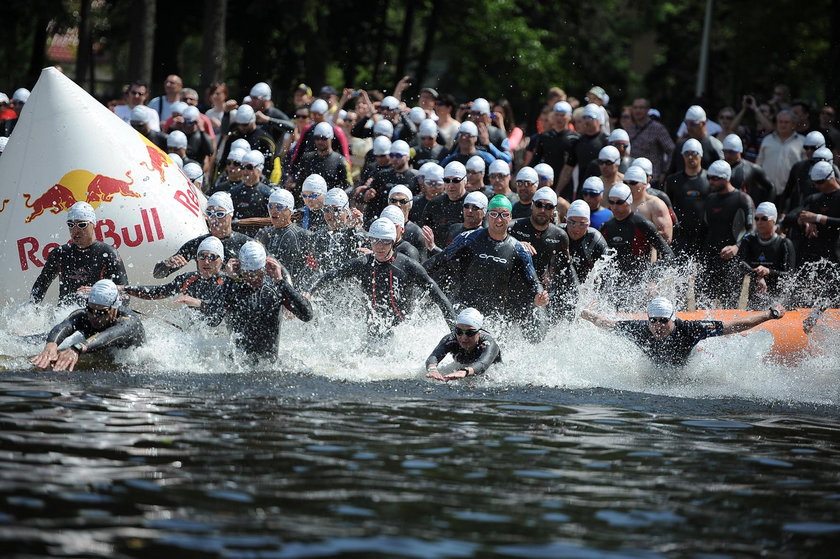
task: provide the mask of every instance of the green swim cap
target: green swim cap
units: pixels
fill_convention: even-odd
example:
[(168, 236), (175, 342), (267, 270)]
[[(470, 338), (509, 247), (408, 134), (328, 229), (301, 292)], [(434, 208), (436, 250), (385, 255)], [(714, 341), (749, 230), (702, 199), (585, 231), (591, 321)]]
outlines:
[(488, 211), (492, 210), (496, 208), (503, 208), (512, 211), (512, 205), (510, 201), (506, 196), (502, 195), (495, 195), (490, 201), (488, 205)]

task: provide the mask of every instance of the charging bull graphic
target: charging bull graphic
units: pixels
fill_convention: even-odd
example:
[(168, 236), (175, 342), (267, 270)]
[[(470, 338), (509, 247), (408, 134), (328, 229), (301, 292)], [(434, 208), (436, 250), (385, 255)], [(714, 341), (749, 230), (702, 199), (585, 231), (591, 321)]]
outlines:
[(167, 154), (165, 153), (157, 146), (150, 141), (143, 135), (138, 133), (143, 141), (146, 145), (147, 150), (150, 160), (148, 164), (144, 161), (140, 162), (140, 165), (153, 172), (157, 171), (160, 177), (161, 183), (166, 183), (166, 178), (164, 170), (167, 167), (174, 164)]
[(80, 200), (90, 203), (95, 209), (103, 202), (111, 202), (116, 194), (127, 197), (140, 198), (142, 195), (132, 190), (131, 186), (134, 182), (130, 170), (126, 172), (126, 181), (84, 170), (77, 170), (66, 173), (59, 182), (31, 202), (31, 194), (23, 194), (26, 207), (32, 210), (31, 214), (25, 219), (25, 223), (29, 223), (47, 211), (56, 214), (69, 210), (72, 205)]

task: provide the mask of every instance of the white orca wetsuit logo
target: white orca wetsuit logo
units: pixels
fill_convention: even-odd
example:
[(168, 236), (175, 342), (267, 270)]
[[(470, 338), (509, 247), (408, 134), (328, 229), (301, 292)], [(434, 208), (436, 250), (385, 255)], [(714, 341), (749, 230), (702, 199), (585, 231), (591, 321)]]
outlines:
[(478, 253), (479, 258), (486, 259), (490, 259), (496, 262), (504, 264), (508, 263), (507, 259), (505, 259), (484, 253), (480, 253), (479, 255)]

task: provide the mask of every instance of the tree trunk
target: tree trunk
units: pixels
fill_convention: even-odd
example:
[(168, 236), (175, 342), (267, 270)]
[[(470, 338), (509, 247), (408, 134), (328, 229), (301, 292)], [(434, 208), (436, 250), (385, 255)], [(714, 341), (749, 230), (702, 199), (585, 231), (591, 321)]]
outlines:
[(414, 24), (416, 2), (410, 1), (406, 3), (405, 15), (399, 47), (396, 66), (395, 70), (394, 83), (397, 83), (405, 75), (407, 62), (410, 53), (412, 36)]
[(837, 110), (840, 103), (840, 74), (836, 70), (840, 65), (840, 0), (832, 0), (833, 8), (828, 11), (831, 15), (829, 27), (830, 31), (828, 54), (825, 69), (826, 82), (825, 87), (825, 103), (830, 104)]
[(203, 93), (211, 83), (220, 82), (224, 70), (226, 33), (227, 0), (204, 0), (203, 38), (203, 50), (202, 71), (200, 79), (200, 91)]
[(48, 15), (43, 11), (39, 11), (34, 23), (32, 47), (30, 55), (28, 78), (27, 82), (34, 84), (37, 80), (44, 66), (46, 57), (46, 42), (48, 30), (47, 27), (49, 22)]
[(82, 0), (80, 8), (79, 39), (75, 72), (75, 80), (78, 85), (85, 88), (85, 83), (88, 78), (89, 68), (92, 64), (91, 17), (90, 19), (91, 5), (91, 0)]
[[(383, 0), (376, 14), (378, 23), (376, 26), (376, 42), (374, 64), (371, 82), (371, 87), (379, 87), (380, 75), (381, 68), (383, 64), (383, 54), (385, 38), (387, 31), (386, 27), (387, 23), (387, 14), (389, 6), (389, 0)], [(389, 91), (393, 91), (394, 83), (389, 88), (385, 88)]]
[(150, 85), (152, 78), (152, 65), (155, 41), (156, 0), (133, 0), (130, 12), (131, 21), (129, 57), (129, 77), (130, 81), (138, 80)]
[(423, 47), (418, 60), (415, 83), (422, 88), (425, 82), (432, 51), (434, 47), (434, 40), (438, 24), (440, 0), (432, 0), (430, 13), (427, 21), (425, 25), (426, 30)]

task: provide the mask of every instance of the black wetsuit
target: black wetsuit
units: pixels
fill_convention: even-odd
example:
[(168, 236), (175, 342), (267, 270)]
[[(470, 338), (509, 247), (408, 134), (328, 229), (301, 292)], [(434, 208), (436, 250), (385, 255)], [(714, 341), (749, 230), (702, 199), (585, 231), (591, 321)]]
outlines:
[(268, 255), (275, 258), (287, 267), (295, 281), (299, 281), (301, 274), (307, 266), (307, 262), (311, 253), (315, 234), (293, 223), (287, 226), (279, 228), (271, 226), (265, 227), (257, 232), (254, 238), (264, 245)]
[[(752, 280), (750, 284), (750, 309), (766, 309), (770, 300), (780, 296), (780, 282), (787, 277), (795, 270), (796, 258), (793, 244), (790, 239), (775, 234), (767, 241), (761, 240), (757, 233), (753, 232), (743, 236), (739, 242), (738, 264), (742, 273), (752, 274)], [(757, 280), (753, 271), (757, 266), (763, 266), (771, 272), (764, 277), (768, 290), (767, 297), (757, 297), (756, 288)], [(753, 304), (754, 299), (760, 299)]]
[(531, 215), (531, 208), (532, 202), (528, 202), (526, 203), (520, 200), (513, 204), (511, 212), (512, 219), (516, 220), (525, 218), (529, 218)]
[(421, 227), (417, 224), (411, 221), (407, 221), (404, 225), (403, 239), (412, 245), (416, 248), (421, 259), (421, 261), (425, 259), (427, 254), (427, 251)]
[[(551, 166), (555, 172), (555, 186), (561, 172), (567, 164), (572, 166), (577, 165), (575, 147), (581, 136), (576, 132), (568, 129), (559, 131), (552, 129), (537, 135), (531, 164), (545, 163)], [(571, 201), (571, 183), (563, 193), (563, 197)]]
[(693, 256), (697, 255), (705, 235), (705, 223), (703, 217), (705, 206), (705, 200), (710, 191), (705, 170), (701, 170), (698, 175), (690, 176), (683, 171), (667, 177), (665, 190), (673, 203), (674, 211), (679, 222), (679, 231), (674, 240), (675, 247), (679, 252)]
[(394, 245), (394, 252), (402, 254), (408, 257), (418, 263), (422, 262), (419, 252), (413, 245), (403, 238)]
[(730, 182), (735, 188), (748, 194), (751, 198), (756, 206), (764, 201), (773, 202), (775, 198), (775, 194), (774, 187), (767, 177), (762, 167), (749, 161), (742, 159), (732, 167)]
[(143, 299), (161, 299), (178, 294), (185, 294), (200, 299), (208, 299), (223, 282), (224, 276), (219, 274), (209, 278), (202, 278), (198, 272), (194, 271), (181, 274), (168, 283), (159, 285), (136, 286), (126, 285), (124, 289), (126, 294)]
[(476, 376), (487, 371), (491, 364), (502, 362), (501, 354), (498, 344), (488, 332), (480, 329), (478, 343), (474, 349), (470, 351), (465, 350), (458, 344), (456, 336), (450, 333), (443, 337), (426, 360), (426, 366), (436, 365), (450, 353), (455, 361), (463, 368), (472, 367)]
[(811, 195), (804, 201), (803, 209), (818, 214), (827, 216), (827, 222), (816, 224), (817, 237), (806, 237), (803, 252), (803, 262), (814, 262), (821, 259), (825, 259), (836, 264), (840, 263), (840, 190), (828, 194), (820, 193)]
[[(592, 135), (581, 135), (575, 147), (575, 159), (580, 172), (579, 181), (581, 185), (588, 178), (587, 174), (587, 170), (591, 161), (596, 160), (601, 149), (608, 144), (608, 136), (602, 131)], [(570, 201), (575, 198), (567, 198), (566, 194), (571, 194), (571, 180), (563, 193), (563, 197)], [(555, 169), (556, 175), (560, 171)], [(598, 173), (592, 176), (598, 176)]]
[(445, 192), (429, 201), (425, 208), (422, 221), (422, 225), (429, 226), (433, 231), (436, 245), (445, 246), (446, 236), (450, 225), (463, 222), (463, 204), (466, 192), (462, 198), (452, 201)]
[(296, 183), (300, 186), (309, 175), (317, 174), (324, 178), (327, 185), (328, 189), (336, 188), (340, 188), (344, 190), (352, 183), (348, 164), (344, 157), (336, 152), (330, 152), (327, 156), (323, 157), (316, 151), (304, 153), (300, 160), (295, 177)]
[(247, 185), (242, 183), (232, 188), (229, 192), (233, 203), (234, 212), (233, 216), (235, 220), (256, 217), (268, 217), (268, 212), (267, 205), (272, 189), (277, 186), (262, 181), (252, 185)]
[[(234, 231), (228, 236), (220, 240), (224, 249), (224, 261), (226, 262), (231, 258), (238, 258), (239, 251), (243, 245), (252, 239), (246, 235)], [(188, 241), (181, 246), (175, 254), (180, 255), (188, 261), (194, 259), (199, 246), (204, 239), (212, 235), (208, 233), (195, 238)], [(167, 277), (180, 268), (171, 268), (162, 261), (156, 264), (153, 271), (153, 278), (162, 279)], [(116, 282), (119, 286), (128, 282)]]
[(71, 313), (65, 320), (53, 327), (47, 336), (47, 343), (55, 343), (60, 345), (65, 339), (78, 330), (86, 339), (83, 343), (86, 347), (85, 353), (92, 353), (115, 349), (120, 349), (142, 345), (145, 341), (145, 334), (143, 326), (136, 314), (129, 309), (119, 308), (115, 323), (101, 330), (97, 330), (90, 322), (86, 309), (79, 309)]
[(460, 234), (444, 249), (443, 258), (451, 269), (457, 285), (456, 301), (463, 307), (474, 307), (485, 315), (496, 314), (520, 322), (526, 337), (532, 342), (537, 342), (544, 338), (546, 325), (543, 311), (533, 305), (533, 299), (543, 288), (535, 269), (529, 252), (516, 239), (509, 235), (500, 241), (494, 240), (485, 227)]
[(397, 253), (387, 262), (378, 262), (372, 253), (346, 262), (338, 268), (327, 272), (315, 279), (310, 289), (313, 294), (317, 287), (328, 281), (354, 279), (359, 282), (372, 314), (368, 322), (368, 331), (371, 336), (379, 339), (389, 336), (393, 327), (403, 321), (414, 306), (415, 298), (419, 291), (428, 291), (432, 299), (441, 310), (447, 323), (454, 327), (455, 313), (449, 300), (420, 264), (403, 254)]
[(720, 300), (726, 308), (735, 305), (739, 286), (739, 270), (736, 259), (724, 260), (720, 258), (720, 251), (727, 246), (736, 245), (743, 235), (753, 229), (753, 203), (748, 194), (738, 190), (727, 192), (713, 192), (706, 198), (704, 215), (707, 227), (707, 233), (703, 244), (702, 255), (706, 269), (700, 277), (699, 286), (702, 292), (711, 298)]
[(321, 273), (337, 268), (347, 261), (360, 256), (358, 249), (366, 246), (367, 240), (365, 230), (355, 227), (336, 230), (328, 230), (316, 232), (313, 242), (314, 269)]
[[(724, 159), (722, 144), (716, 137), (708, 134), (699, 140), (702, 147), (701, 168), (705, 170), (715, 161)], [(689, 138), (687, 137), (678, 141), (672, 154), (668, 174), (675, 174), (684, 171), (685, 167), (685, 161), (681, 152), (683, 145)]]
[(415, 169), (419, 169), (424, 164), (428, 162), (439, 163), (441, 156), (444, 152), (444, 147), (436, 143), (432, 148), (426, 148), (421, 145), (414, 146), (415, 154), (411, 162), (412, 167)]
[(641, 279), (643, 273), (649, 268), (649, 258), (652, 247), (658, 251), (658, 261), (666, 260), (674, 256), (673, 252), (656, 228), (654, 224), (634, 211), (626, 219), (620, 220), (613, 217), (601, 226), (601, 233), (608, 246), (617, 251), (616, 260), (618, 268), (629, 279), (637, 281)]
[(414, 197), (413, 198), (412, 206), (409, 212), (409, 220), (414, 223), (419, 225), (423, 225), (423, 214), (430, 200), (425, 197), (425, 195), (421, 194)]
[(206, 193), (209, 196), (217, 192), (229, 192), (233, 188), (242, 184), (242, 181), (231, 181), (224, 178), (221, 180), (217, 181), (215, 185), (209, 189)]
[(696, 344), (707, 338), (723, 335), (723, 323), (719, 321), (707, 320), (685, 321), (674, 319), (675, 329), (670, 335), (663, 339), (658, 339), (653, 336), (646, 320), (638, 320), (618, 321), (615, 325), (615, 331), (633, 341), (651, 360), (655, 365), (676, 366), (683, 366), (686, 362)]
[(83, 249), (71, 242), (54, 248), (49, 254), (43, 268), (32, 288), (30, 298), (34, 303), (39, 303), (43, 300), (48, 289), (55, 278), (59, 277), (59, 303), (72, 302), (82, 304), (85, 298), (76, 294), (79, 287), (92, 285), (101, 279), (111, 279), (116, 285), (125, 285), (128, 281), (123, 261), (116, 250), (106, 243), (95, 241), (88, 247)]
[(243, 138), (248, 142), (252, 149), (260, 151), (265, 157), (264, 169), (263, 171), (266, 176), (270, 176), (273, 169), (275, 151), (276, 153), (277, 144), (272, 135), (258, 126), (254, 130), (246, 134), (242, 134), (240, 130), (232, 130), (224, 139), (224, 146), (217, 167), (217, 173), (223, 172), (225, 167), (232, 144), (238, 139)]
[[(597, 261), (605, 254), (609, 248), (606, 241), (600, 232), (592, 227), (588, 227), (586, 232), (580, 239), (576, 240), (569, 238), (569, 249), (572, 265), (575, 269), (579, 282), (584, 282)], [(566, 223), (560, 226), (566, 229)]]
[(405, 185), (415, 194), (419, 193), (419, 187), (417, 183), (417, 171), (409, 167), (406, 171), (399, 172), (392, 168), (377, 172), (373, 177), (371, 188), (375, 190), (376, 194), (374, 198), (367, 201), (364, 212), (365, 224), (368, 225), (373, 221), (378, 218), (381, 212), (388, 204), (388, 196), (391, 189), (395, 186), (399, 184)]
[(224, 318), (238, 348), (250, 356), (259, 357), (273, 357), (277, 356), (281, 319), (281, 312), (284, 307), (290, 310), (296, 317), (305, 322), (311, 320), (312, 314), (310, 303), (285, 280), (276, 280), (266, 275), (258, 288), (254, 289), (245, 282), (234, 278), (226, 277), (223, 282), (210, 298), (203, 300), (200, 309), (212, 326), (218, 325)]

